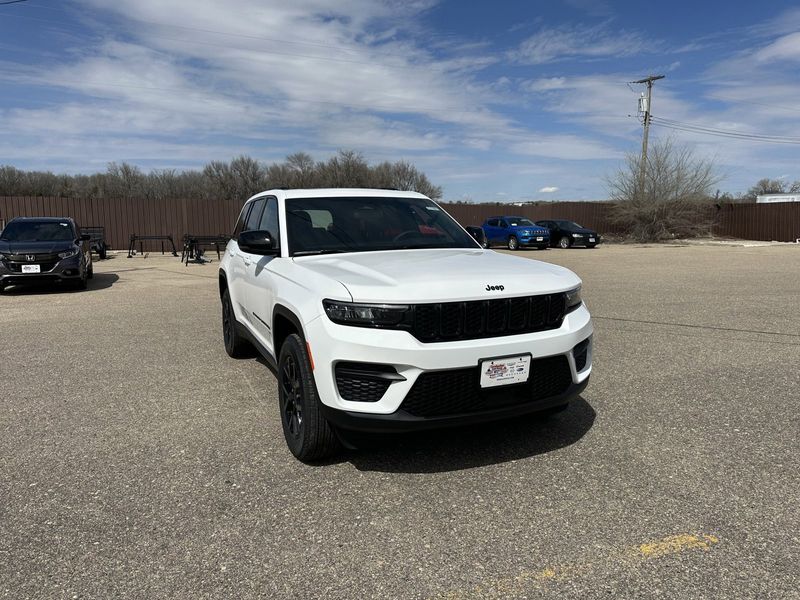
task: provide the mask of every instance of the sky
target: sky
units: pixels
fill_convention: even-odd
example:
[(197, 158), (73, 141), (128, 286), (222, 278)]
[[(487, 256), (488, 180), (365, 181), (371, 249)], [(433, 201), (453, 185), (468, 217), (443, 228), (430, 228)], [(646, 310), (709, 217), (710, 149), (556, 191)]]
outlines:
[[(322, 161), (342, 149), (359, 150), (369, 162), (408, 160), (443, 187), (445, 201), (601, 200), (609, 196), (605, 180), (621, 167), (626, 153), (640, 152), (642, 129), (636, 103), (645, 86), (628, 83), (652, 74), (666, 75), (653, 86), (653, 118), (668, 120), (651, 128), (651, 142), (668, 136), (718, 165), (721, 192), (743, 192), (761, 178), (800, 180), (800, 7), (793, 1), (621, 2), (582, 0), (497, 0), (493, 2), (458, 0), (169, 0), (0, 0), (0, 164), (59, 173), (103, 172), (110, 161), (133, 163), (144, 169), (188, 169), (246, 154), (270, 164), (301, 150)], [(686, 126), (733, 133), (727, 136), (709, 135)]]

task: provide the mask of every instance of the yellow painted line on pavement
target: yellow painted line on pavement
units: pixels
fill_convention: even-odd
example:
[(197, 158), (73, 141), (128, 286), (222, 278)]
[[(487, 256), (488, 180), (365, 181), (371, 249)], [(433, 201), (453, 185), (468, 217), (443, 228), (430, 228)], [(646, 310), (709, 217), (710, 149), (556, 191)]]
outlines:
[[(523, 593), (532, 588), (545, 586), (552, 582), (565, 580), (590, 573), (598, 569), (593, 564), (575, 564), (549, 567), (541, 569), (523, 571), (514, 577), (493, 578), (471, 588), (459, 590), (450, 590), (433, 596), (430, 600), (457, 600), (479, 598), (505, 598)], [(719, 537), (703, 533), (691, 534), (687, 533), (669, 536), (610, 553), (604, 562), (633, 563), (672, 556), (694, 550), (700, 550), (707, 552), (715, 545), (719, 543)]]
[(716, 536), (703, 534), (699, 535), (687, 534), (670, 536), (654, 542), (639, 545), (638, 551), (644, 558), (655, 558), (672, 554), (677, 554), (689, 550), (697, 548), (707, 551), (714, 545), (718, 543), (719, 539)]

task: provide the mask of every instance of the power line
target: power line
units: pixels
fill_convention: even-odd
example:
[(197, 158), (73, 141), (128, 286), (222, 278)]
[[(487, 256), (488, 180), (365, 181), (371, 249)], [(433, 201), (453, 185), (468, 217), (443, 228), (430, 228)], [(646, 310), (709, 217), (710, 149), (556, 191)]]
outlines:
[(779, 136), (767, 134), (748, 133), (744, 132), (706, 127), (699, 125), (690, 123), (686, 123), (669, 119), (652, 116), (653, 124), (665, 128), (704, 135), (768, 143), (795, 144), (800, 144), (800, 137)]

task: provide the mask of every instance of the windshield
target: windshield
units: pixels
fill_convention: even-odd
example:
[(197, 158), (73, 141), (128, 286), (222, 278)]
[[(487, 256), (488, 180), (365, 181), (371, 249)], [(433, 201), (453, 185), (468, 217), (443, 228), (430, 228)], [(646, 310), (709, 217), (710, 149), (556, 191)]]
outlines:
[(529, 220), (525, 218), (508, 218), (509, 226), (513, 227), (522, 226), (534, 226), (534, 224)]
[(557, 221), (558, 225), (563, 228), (570, 229), (581, 229), (584, 228), (580, 225), (574, 222), (570, 221)]
[(10, 221), (0, 235), (0, 239), (13, 242), (26, 241), (70, 241), (75, 239), (75, 235), (69, 222), (65, 221)]
[(386, 197), (364, 198), (337, 197), (333, 198), (298, 198), (286, 200), (286, 220), (290, 255), (295, 256), (326, 253), (429, 248), (479, 248), (478, 244), (458, 224), (433, 202), (426, 199)]

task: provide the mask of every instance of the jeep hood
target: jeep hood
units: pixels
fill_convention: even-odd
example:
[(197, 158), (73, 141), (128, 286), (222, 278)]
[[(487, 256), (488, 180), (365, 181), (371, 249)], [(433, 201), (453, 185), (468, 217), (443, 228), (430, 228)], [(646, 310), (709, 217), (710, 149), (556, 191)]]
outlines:
[[(413, 303), (488, 299), (494, 297), (504, 297), (541, 294), (566, 290), (579, 284), (581, 279), (565, 268), (538, 261), (481, 249), (425, 249), (354, 253), (295, 258), (294, 262), (298, 267), (340, 282), (351, 294), (353, 301), (383, 303)], [(496, 288), (487, 290), (487, 285)]]

